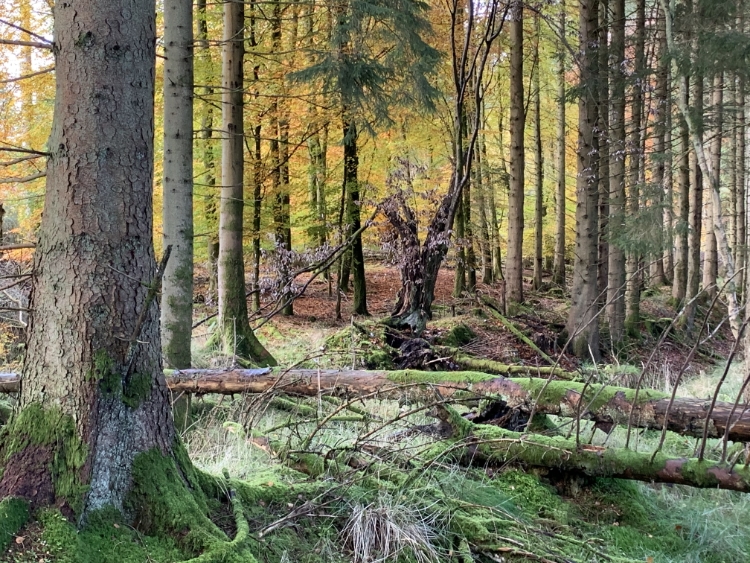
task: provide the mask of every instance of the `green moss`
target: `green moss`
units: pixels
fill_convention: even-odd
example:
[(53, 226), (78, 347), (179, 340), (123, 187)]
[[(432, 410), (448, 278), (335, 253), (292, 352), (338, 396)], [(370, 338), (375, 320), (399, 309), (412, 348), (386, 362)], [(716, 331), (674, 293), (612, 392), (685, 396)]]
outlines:
[(401, 370), (388, 373), (387, 378), (391, 381), (398, 383), (432, 383), (437, 384), (443, 382), (458, 382), (473, 383), (494, 380), (496, 376), (484, 373), (467, 371), (447, 372), (425, 372), (413, 370)]
[(56, 496), (66, 501), (76, 513), (80, 513), (83, 498), (86, 488), (81, 482), (79, 472), (87, 459), (87, 448), (78, 436), (73, 418), (54, 408), (44, 409), (40, 404), (33, 403), (19, 412), (7, 426), (3, 427), (0, 437), (2, 445), (2, 459), (5, 463), (12, 455), (30, 446), (49, 446), (53, 453), (53, 458), (50, 468)]
[(445, 334), (438, 339), (439, 343), (449, 347), (459, 348), (467, 344), (476, 338), (476, 334), (465, 324), (461, 323), (453, 327)]
[(16, 498), (5, 498), (0, 503), (0, 552), (4, 551), (8, 546), (21, 528), (25, 524), (29, 518), (29, 505), (26, 501)]
[(494, 478), (492, 485), (512, 498), (513, 503), (531, 517), (551, 518), (563, 524), (567, 524), (569, 517), (569, 507), (556, 493), (550, 486), (540, 481), (538, 476), (517, 470), (508, 470)]
[(90, 373), (89, 378), (99, 382), (100, 389), (105, 396), (118, 396), (122, 391), (122, 379), (121, 375), (116, 368), (115, 362), (106, 351), (100, 350), (94, 353), (93, 360), (93, 366)]
[(152, 376), (149, 374), (135, 373), (130, 377), (124, 390), (123, 391), (122, 402), (131, 408), (135, 409), (145, 400), (150, 396), (152, 388)]

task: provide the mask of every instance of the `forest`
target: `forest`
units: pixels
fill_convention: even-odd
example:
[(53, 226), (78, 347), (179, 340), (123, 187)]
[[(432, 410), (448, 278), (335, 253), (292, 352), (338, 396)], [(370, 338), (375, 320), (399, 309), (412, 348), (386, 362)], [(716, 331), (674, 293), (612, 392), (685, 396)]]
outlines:
[(2, 0), (0, 21), (0, 562), (511, 563), (731, 563), (750, 561), (750, 333), (748, 257), (750, 6), (742, 0), (225, 0)]

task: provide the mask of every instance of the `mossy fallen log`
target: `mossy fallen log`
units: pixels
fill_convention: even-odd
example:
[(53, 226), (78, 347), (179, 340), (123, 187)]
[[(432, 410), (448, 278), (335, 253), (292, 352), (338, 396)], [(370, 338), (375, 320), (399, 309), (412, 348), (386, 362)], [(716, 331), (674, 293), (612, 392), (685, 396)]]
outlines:
[(439, 406), (435, 408), (439, 418), (450, 425), (453, 430), (452, 438), (435, 446), (432, 455), (434, 459), (448, 457), (472, 465), (501, 467), (511, 463), (530, 468), (552, 469), (568, 473), (580, 473), (593, 477), (608, 477), (642, 481), (680, 484), (700, 488), (717, 488), (750, 493), (750, 465), (738, 465), (686, 458), (671, 458), (663, 453), (643, 453), (621, 448), (611, 448), (582, 444), (560, 436), (550, 437), (517, 433), (493, 426), (472, 424), (449, 407)]
[[(701, 399), (677, 398), (667, 414), (669, 395), (655, 391), (642, 389), (635, 404), (635, 390), (623, 388), (566, 381), (548, 381), (542, 378), (526, 377), (509, 378), (477, 372), (427, 372), (411, 370), (392, 371), (374, 370), (311, 370), (303, 369), (285, 370), (256, 369), (252, 370), (187, 370), (166, 372), (167, 385), (174, 393), (223, 394), (260, 393), (275, 391), (296, 395), (311, 396), (324, 395), (349, 398), (367, 396), (386, 398), (408, 398), (434, 400), (436, 396), (448, 398), (461, 394), (465, 396), (490, 397), (504, 401), (511, 408), (529, 414), (533, 405), (537, 401), (537, 413), (593, 420), (601, 430), (609, 431), (612, 425), (627, 424), (632, 409), (632, 426), (660, 430), (666, 422), (668, 429), (682, 435), (701, 437), (707, 423), (709, 438), (723, 437), (729, 422), (729, 440), (750, 442), (750, 409), (740, 404), (729, 421), (732, 404), (718, 401), (707, 420), (710, 401)], [(18, 390), (18, 377), (12, 374), (13, 378), (0, 376), (0, 392), (13, 392)]]

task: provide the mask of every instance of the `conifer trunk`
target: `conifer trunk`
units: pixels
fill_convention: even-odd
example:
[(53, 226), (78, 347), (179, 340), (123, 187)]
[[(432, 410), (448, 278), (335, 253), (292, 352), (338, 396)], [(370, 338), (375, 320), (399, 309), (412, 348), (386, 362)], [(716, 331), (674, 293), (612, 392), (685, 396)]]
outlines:
[[(690, 205), (690, 193), (689, 134), (684, 117), (678, 116), (678, 136), (675, 152), (677, 156), (677, 213), (674, 230), (675, 251), (674, 262), (674, 272), (672, 290), (672, 297), (678, 305), (686, 300), (688, 281), (689, 245)], [(690, 90), (688, 76), (676, 77), (685, 83), (677, 95), (686, 97), (681, 101), (686, 108), (689, 104), (688, 94)]]
[(535, 63), (533, 79), (534, 131), (535, 202), (535, 247), (533, 277), (533, 289), (541, 289), (543, 281), (543, 221), (544, 213), (543, 190), (543, 161), (541, 127), (541, 102), (540, 87), (541, 87), (539, 66), (540, 64), (539, 51), (540, 20), (538, 12), (534, 17), (535, 37)]
[(133, 462), (138, 454), (153, 449), (170, 456), (175, 437), (168, 394), (162, 374), (157, 275), (152, 242), (153, 147), (155, 51), (155, 6), (153, 0), (93, 0), (83, 3), (56, 3), (54, 26), (57, 84), (44, 210), (34, 262), (33, 292), (18, 412), (7, 428), (3, 451), (5, 462), (0, 485), (0, 497), (19, 496), (36, 506), (55, 505), (85, 521), (89, 513), (108, 506), (122, 512), (133, 483)]
[(525, 156), (524, 137), (525, 119), (523, 71), (523, 3), (519, 0), (514, 0), (511, 6), (510, 33), (511, 46), (510, 63), (510, 131), (511, 135), (510, 154), (510, 190), (508, 200), (508, 244), (506, 258), (506, 297), (509, 302), (523, 302), (523, 241), (524, 219), (524, 182)]
[(193, 68), (193, 35), (192, 6), (180, 0), (164, 0), (164, 42), (165, 56), (164, 69), (163, 224), (163, 245), (173, 247), (164, 275), (161, 302), (162, 347), (166, 364), (174, 368), (191, 367), (191, 345), (193, 301)]
[[(597, 286), (598, 236), (598, 202), (599, 198), (598, 183), (598, 144), (594, 130), (597, 119), (596, 97), (592, 89), (585, 89), (579, 99), (579, 126), (577, 154), (575, 260), (571, 296), (571, 305), (566, 329), (571, 342), (571, 349), (577, 357), (599, 359), (599, 328), (597, 318), (598, 290)], [(598, 78), (598, 0), (582, 0), (579, 5), (580, 33), (580, 47), (579, 52), (582, 84), (590, 83)]]
[[(556, 225), (555, 248), (553, 270), (553, 283), (565, 287), (565, 281), (566, 199), (566, 113), (565, 94), (566, 90), (565, 71), (565, 44), (560, 40), (557, 55), (558, 61), (556, 73), (557, 85), (557, 125), (555, 150), (556, 151), (557, 174), (555, 204)], [(563, 0), (560, 5), (560, 30), (561, 37), (565, 37), (566, 21), (565, 4)]]

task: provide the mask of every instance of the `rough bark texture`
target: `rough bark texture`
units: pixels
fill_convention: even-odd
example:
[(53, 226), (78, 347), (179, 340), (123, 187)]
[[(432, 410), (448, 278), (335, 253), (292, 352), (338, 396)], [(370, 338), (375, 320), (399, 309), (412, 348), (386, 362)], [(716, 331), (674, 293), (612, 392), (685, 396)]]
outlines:
[(609, 152), (610, 164), (609, 241), (608, 258), (609, 262), (608, 275), (607, 304), (606, 308), (611, 341), (616, 347), (623, 341), (625, 313), (624, 289), (625, 283), (625, 256), (617, 237), (622, 235), (625, 225), (625, 80), (623, 63), (625, 56), (625, 0), (612, 0), (612, 38), (610, 48), (610, 68), (614, 69), (612, 73), (612, 85)]
[[(167, 382), (171, 391), (204, 394), (262, 393), (273, 389), (281, 392), (306, 396), (331, 395), (354, 397), (377, 393), (390, 397), (414, 396), (420, 394), (428, 398), (433, 397), (436, 389), (442, 397), (468, 392), (505, 401), (508, 406), (528, 415), (536, 401), (538, 413), (574, 418), (578, 416), (596, 422), (597, 426), (608, 432), (613, 425), (627, 425), (631, 410), (634, 428), (661, 429), (666, 419), (668, 430), (687, 436), (702, 437), (711, 400), (684, 398), (677, 398), (668, 411), (670, 396), (662, 392), (641, 390), (636, 404), (633, 389), (595, 385), (566, 381), (551, 381), (535, 377), (538, 368), (527, 366), (505, 366), (508, 374), (529, 375), (525, 377), (509, 378), (475, 372), (445, 372), (295, 369), (273, 372), (269, 369), (247, 370), (184, 370), (167, 372)], [(708, 421), (708, 436), (717, 439), (724, 435), (733, 404), (717, 402)], [(750, 439), (750, 413), (740, 404), (732, 415), (729, 440), (746, 441)], [(5, 384), (0, 390), (10, 387), (10, 381), (1, 378)], [(421, 384), (426, 390), (416, 390)]]
[[(577, 151), (575, 258), (571, 299), (567, 328), (573, 351), (579, 357), (588, 358), (592, 355), (599, 359), (599, 332), (597, 314), (598, 208), (598, 156), (594, 128), (597, 118), (597, 112), (593, 88), (586, 88), (579, 99), (579, 129)], [(580, 30), (581, 83), (588, 84), (598, 78), (597, 44), (598, 0), (583, 0), (580, 4)]]
[[(705, 237), (702, 287), (711, 301), (719, 291), (716, 286), (718, 274), (718, 257), (717, 240), (714, 232), (712, 190), (708, 190), (704, 195), (705, 202), (704, 207), (705, 217), (704, 221), (705, 231)], [(712, 126), (708, 134), (710, 138), (709, 149), (709, 157), (714, 174), (720, 174), (722, 131), (723, 82), (722, 73), (714, 74), (711, 94)]]
[(164, 274), (161, 301), (162, 342), (164, 359), (169, 367), (182, 368), (191, 366), (191, 350), (193, 287), (193, 53), (192, 6), (181, 0), (165, 0), (164, 11), (164, 103), (163, 234), (164, 248), (171, 245), (172, 251)]
[(540, 19), (538, 14), (534, 18), (535, 26), (535, 61), (534, 72), (532, 80), (534, 113), (534, 127), (533, 131), (534, 137), (535, 199), (535, 244), (533, 278), (533, 287), (538, 290), (542, 288), (543, 268), (543, 222), (544, 212), (543, 189), (543, 170), (544, 166), (542, 149), (541, 102), (541, 86), (539, 64), (539, 49)]
[(508, 198), (508, 245), (506, 259), (506, 297), (509, 302), (523, 302), (523, 241), (524, 219), (523, 213), (524, 205), (524, 157), (525, 153), (524, 138), (525, 118), (523, 72), (523, 2), (514, 0), (511, 9), (510, 32), (511, 49), (510, 60), (510, 134), (511, 138), (510, 151), (510, 190)]
[[(558, 63), (556, 71), (557, 99), (557, 113), (556, 154), (557, 169), (556, 194), (555, 198), (556, 228), (555, 249), (553, 271), (553, 282), (561, 286), (565, 286), (566, 198), (566, 112), (565, 94), (566, 90), (565, 71), (565, 46), (561, 41), (558, 47)], [(561, 2), (560, 11), (560, 36), (565, 38), (566, 19), (564, 2)]]
[(220, 215), (219, 292), (219, 309), (218, 336), (226, 352), (250, 359), (261, 365), (275, 365), (275, 360), (255, 337), (248, 323), (243, 254), (243, 182), (244, 160), (243, 156), (244, 136), (242, 109), (243, 74), (242, 65), (244, 53), (243, 41), (244, 17), (244, 5), (236, 0), (230, 0), (224, 4), (224, 41), (222, 55), (222, 127), (224, 131), (222, 143), (222, 171)]
[[(690, 202), (689, 134), (684, 118), (678, 117), (678, 143), (676, 147), (677, 161), (677, 214), (674, 229), (674, 242), (675, 246), (674, 263), (674, 273), (672, 291), (672, 297), (676, 302), (681, 303), (685, 300), (687, 294), (689, 250), (688, 242)], [(678, 78), (686, 83), (678, 95), (686, 97), (682, 102), (686, 107), (689, 103), (687, 97), (689, 89), (689, 79), (686, 75)]]
[(437, 415), (452, 428), (453, 438), (459, 440), (451, 446), (454, 457), (459, 457), (464, 463), (481, 466), (504, 466), (508, 463), (516, 463), (532, 468), (548, 468), (564, 472), (575, 472), (594, 477), (610, 477), (651, 482), (675, 483), (701, 488), (718, 488), (746, 492), (750, 492), (750, 467), (681, 458), (670, 458), (661, 453), (639, 453), (625, 449), (579, 444), (574, 440), (560, 437), (548, 437), (536, 436), (530, 439), (526, 435), (493, 426), (472, 424), (450, 409), (441, 406), (437, 408)]
[(47, 487), (50, 475), (88, 486), (81, 506), (83, 514), (110, 505), (120, 510), (130, 487), (132, 463), (137, 454), (154, 448), (169, 454), (175, 437), (167, 391), (162, 374), (158, 303), (147, 298), (156, 273), (152, 242), (153, 114), (155, 43), (155, 6), (153, 0), (94, 0), (84, 3), (57, 3), (55, 7), (54, 38), (57, 74), (56, 97), (48, 165), (45, 208), (34, 260), (34, 282), (19, 417), (43, 408), (48, 420), (57, 419), (59, 426), (20, 429), (52, 438), (69, 423), (71, 431), (68, 443), (50, 441), (21, 449), (9, 458), (0, 481), (0, 497), (20, 495), (40, 503), (50, 501), (69, 506), (75, 499), (61, 497), (60, 480), (55, 483), (54, 498)]
[[(354, 122), (345, 121), (343, 125), (344, 145), (344, 183), (347, 194), (347, 221), (349, 233), (357, 233), (361, 226), (361, 217), (360, 208), (361, 204), (358, 177), (358, 167), (359, 161), (357, 139), (358, 133)], [(357, 234), (354, 238), (351, 248), (351, 265), (353, 277), (353, 313), (359, 315), (369, 315), (367, 308), (365, 268), (363, 250), (363, 246), (361, 234)]]

